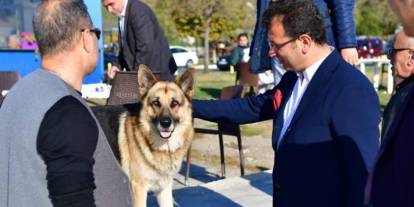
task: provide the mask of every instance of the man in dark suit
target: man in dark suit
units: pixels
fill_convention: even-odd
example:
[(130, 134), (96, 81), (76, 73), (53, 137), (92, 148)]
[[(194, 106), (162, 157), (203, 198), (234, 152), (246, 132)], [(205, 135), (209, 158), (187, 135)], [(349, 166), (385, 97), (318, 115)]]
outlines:
[[(174, 72), (178, 69), (174, 60), (167, 41), (152, 10), (142, 2), (138, 0), (102, 0), (104, 7), (111, 13), (119, 17), (119, 37), (120, 53), (118, 57), (119, 64), (122, 69), (124, 68), (129, 71), (138, 70), (139, 63), (147, 65), (158, 78), (162, 80), (174, 80)], [(116, 72), (120, 70), (117, 66), (108, 69), (108, 74), (109, 78), (113, 78)]]
[(398, 206), (399, 207), (410, 207), (414, 206), (414, 129), (413, 125), (414, 121), (414, 61), (413, 57), (414, 45), (414, 37), (409, 37), (401, 30), (395, 37), (395, 41), (388, 53), (388, 57), (393, 65), (394, 76), (402, 80), (397, 86), (395, 94), (391, 98), (384, 112), (382, 135), (383, 141), (379, 155), (373, 171), (367, 183), (367, 189), (366, 204), (370, 204), (374, 207)]
[(281, 0), (269, 7), (264, 16), (264, 23), (269, 31), (268, 35), (270, 43), (284, 67), (288, 69), (281, 81), (274, 89), (256, 97), (228, 100), (193, 100), (193, 117), (214, 121), (227, 121), (241, 124), (273, 119), (272, 145), (275, 151), (275, 163), (273, 171), (273, 205), (279, 207), (300, 207), (304, 206), (327, 207), (359, 207), (363, 205), (364, 188), (368, 171), (372, 167), (379, 145), (379, 132), (380, 110), (378, 97), (368, 79), (351, 65), (345, 62), (337, 51), (327, 45), (323, 21), (317, 9), (310, 0), (295, 1), (289, 0)]

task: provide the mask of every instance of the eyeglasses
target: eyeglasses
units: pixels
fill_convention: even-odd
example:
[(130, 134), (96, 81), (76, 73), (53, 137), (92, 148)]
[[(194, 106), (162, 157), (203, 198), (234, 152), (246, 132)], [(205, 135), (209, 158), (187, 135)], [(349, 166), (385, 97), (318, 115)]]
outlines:
[(411, 59), (414, 59), (413, 50), (414, 49), (408, 48), (390, 48), (387, 52), (387, 58), (390, 59), (398, 52), (402, 51), (407, 50), (409, 51), (411, 55)]
[(81, 32), (83, 32), (87, 30), (89, 30), (91, 32), (95, 33), (96, 36), (99, 41), (101, 34), (101, 30), (98, 28), (93, 28), (91, 29), (82, 29)]
[(280, 44), (276, 44), (269, 41), (269, 47), (274, 50), (277, 51), (279, 50), (286, 45), (297, 40), (297, 38), (294, 38), (292, 39)]

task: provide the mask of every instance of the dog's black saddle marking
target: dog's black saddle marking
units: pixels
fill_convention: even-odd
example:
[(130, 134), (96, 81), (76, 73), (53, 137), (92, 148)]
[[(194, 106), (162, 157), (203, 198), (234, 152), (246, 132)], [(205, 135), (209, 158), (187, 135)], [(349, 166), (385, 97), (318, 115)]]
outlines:
[(120, 161), (120, 156), (118, 142), (119, 121), (119, 117), (122, 113), (127, 112), (134, 114), (139, 114), (141, 107), (141, 103), (135, 103), (133, 104), (129, 104), (112, 106), (96, 106), (91, 108), (102, 128), (107, 138), (112, 150), (118, 161)]

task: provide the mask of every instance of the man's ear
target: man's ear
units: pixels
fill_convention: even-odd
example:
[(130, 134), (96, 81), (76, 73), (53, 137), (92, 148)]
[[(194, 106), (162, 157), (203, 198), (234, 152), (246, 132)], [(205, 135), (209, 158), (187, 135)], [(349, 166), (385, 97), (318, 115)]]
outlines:
[(91, 36), (88, 32), (84, 31), (79, 34), (81, 34), (80, 37), (83, 44), (83, 49), (87, 52), (89, 53), (93, 51), (93, 45), (91, 41), (92, 41), (92, 38), (89, 37)]
[(194, 69), (189, 69), (183, 73), (178, 80), (177, 83), (181, 88), (184, 92), (187, 97), (191, 99), (193, 93), (194, 75), (195, 72)]
[(148, 91), (157, 81), (156, 77), (155, 77), (151, 71), (146, 65), (142, 64), (140, 64), (138, 70), (138, 79), (139, 93), (142, 98)]
[(302, 43), (302, 52), (303, 54), (307, 54), (308, 53), (310, 48), (314, 43), (312, 39), (309, 35), (305, 34), (303, 35), (302, 35), (298, 38)]

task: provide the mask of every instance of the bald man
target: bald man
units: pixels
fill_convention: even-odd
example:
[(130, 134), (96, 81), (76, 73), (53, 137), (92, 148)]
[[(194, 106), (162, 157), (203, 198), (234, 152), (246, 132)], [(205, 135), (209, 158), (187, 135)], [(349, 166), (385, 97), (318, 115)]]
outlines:
[(414, 206), (414, 166), (414, 128), (412, 124), (414, 121), (414, 61), (413, 57), (414, 43), (414, 38), (406, 35), (403, 30), (396, 34), (392, 48), (388, 51), (388, 56), (393, 66), (394, 77), (401, 79), (401, 81), (396, 87), (396, 93), (393, 95), (384, 112), (382, 132), (382, 145), (373, 171), (368, 180), (366, 191), (365, 203), (375, 207), (389, 206), (408, 207)]

